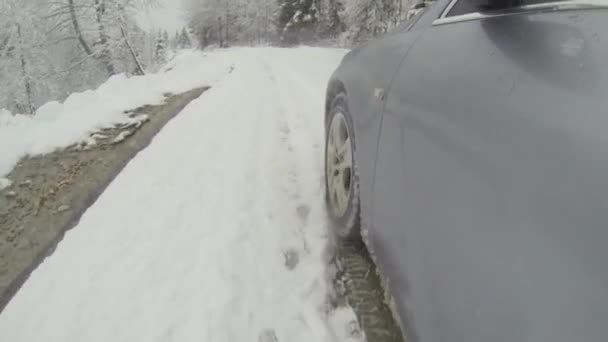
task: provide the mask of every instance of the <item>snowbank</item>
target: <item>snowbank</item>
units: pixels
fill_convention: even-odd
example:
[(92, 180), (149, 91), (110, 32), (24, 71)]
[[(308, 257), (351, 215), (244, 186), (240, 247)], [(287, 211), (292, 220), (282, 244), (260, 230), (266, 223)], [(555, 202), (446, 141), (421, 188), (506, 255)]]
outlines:
[(9, 179), (5, 178), (0, 178), (0, 190), (1, 190), (11, 185), (12, 183)]
[[(193, 50), (185, 50), (177, 54), (159, 73), (135, 77), (128, 77), (123, 74), (114, 76), (109, 79), (97, 89), (72, 94), (62, 103), (51, 101), (40, 107), (34, 116), (13, 114), (4, 109), (0, 109), (0, 189), (8, 184), (8, 180), (1, 178), (9, 173), (18, 161), (24, 156), (49, 153), (82, 142), (95, 143), (90, 136), (98, 130), (133, 121), (123, 112), (148, 104), (161, 104), (164, 100), (164, 94), (169, 93), (177, 94), (200, 86), (211, 85), (230, 69), (231, 63), (229, 58), (224, 58), (224, 54), (218, 53), (209, 56)], [(203, 58), (210, 59), (209, 63), (200, 63)]]

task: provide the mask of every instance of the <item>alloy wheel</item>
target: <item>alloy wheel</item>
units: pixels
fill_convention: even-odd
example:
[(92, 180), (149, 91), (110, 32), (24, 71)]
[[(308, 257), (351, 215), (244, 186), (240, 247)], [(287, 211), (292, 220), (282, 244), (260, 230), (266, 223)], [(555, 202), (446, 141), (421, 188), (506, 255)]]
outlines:
[(345, 116), (342, 112), (336, 112), (333, 117), (330, 124), (328, 134), (326, 161), (326, 169), (329, 202), (334, 215), (338, 217), (344, 216), (347, 210), (352, 190), (353, 160), (352, 151), (351, 136)]

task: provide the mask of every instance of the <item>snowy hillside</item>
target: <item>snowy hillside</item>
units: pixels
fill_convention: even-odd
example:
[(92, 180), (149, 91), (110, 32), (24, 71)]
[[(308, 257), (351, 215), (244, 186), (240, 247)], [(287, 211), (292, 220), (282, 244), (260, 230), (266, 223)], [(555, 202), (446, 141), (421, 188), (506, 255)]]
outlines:
[[(84, 215), (78, 225), (68, 233), (55, 252), (32, 275), (0, 316), (0, 340), (13, 342), (116, 341), (261, 341), (310, 342), (358, 340), (358, 336), (349, 336), (355, 315), (348, 309), (331, 309), (327, 300), (332, 288), (328, 281), (328, 230), (324, 207), (322, 181), (324, 89), (329, 76), (344, 54), (343, 50), (306, 48), (288, 49), (233, 49), (201, 55), (193, 53), (180, 56), (165, 74), (133, 79), (114, 78), (96, 91), (72, 96), (64, 105), (48, 104), (35, 119), (4, 117), (0, 139), (13, 130), (16, 141), (9, 150), (0, 142), (2, 153), (38, 153), (86, 139), (94, 129), (120, 121), (122, 109), (161, 100), (163, 92), (174, 92), (209, 83), (214, 85), (165, 126), (149, 147), (137, 155)], [(70, 123), (69, 139), (59, 138), (62, 124)], [(50, 128), (48, 140), (35, 133)], [(4, 164), (2, 173), (11, 166)]]
[(73, 94), (62, 103), (50, 102), (40, 107), (34, 115), (13, 115), (5, 109), (0, 109), (0, 183), (0, 189), (9, 182), (2, 177), (9, 173), (17, 161), (24, 156), (46, 153), (75, 144), (94, 144), (95, 140), (93, 134), (100, 129), (144, 119), (145, 117), (130, 118), (123, 112), (148, 104), (158, 104), (163, 102), (165, 93), (177, 94), (199, 86), (210, 85), (229, 72), (232, 61), (221, 53), (217, 53), (207, 56), (195, 51), (184, 51), (177, 55), (160, 73), (128, 78), (123, 74), (114, 76), (95, 90)]

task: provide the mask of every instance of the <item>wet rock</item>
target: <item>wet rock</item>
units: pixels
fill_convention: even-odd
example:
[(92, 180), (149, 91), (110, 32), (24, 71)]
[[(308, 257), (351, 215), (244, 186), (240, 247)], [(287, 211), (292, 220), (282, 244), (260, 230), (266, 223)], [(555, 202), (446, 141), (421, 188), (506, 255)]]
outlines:
[(70, 208), (70, 206), (68, 205), (61, 205), (61, 206), (57, 208), (56, 212), (59, 213), (61, 213), (69, 210)]
[(32, 180), (30, 179), (28, 179), (24, 181), (19, 184), (20, 187), (27, 187), (31, 186), (32, 182)]

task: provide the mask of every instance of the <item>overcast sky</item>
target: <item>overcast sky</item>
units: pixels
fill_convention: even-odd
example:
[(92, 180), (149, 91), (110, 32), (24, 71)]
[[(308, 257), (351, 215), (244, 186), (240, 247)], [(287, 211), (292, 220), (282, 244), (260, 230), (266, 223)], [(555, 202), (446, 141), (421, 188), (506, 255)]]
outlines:
[(180, 30), (184, 27), (184, 21), (182, 18), (182, 0), (158, 0), (159, 5), (147, 11), (143, 10), (137, 16), (138, 21), (142, 28), (148, 30), (162, 28), (160, 29), (165, 29), (170, 33)]

